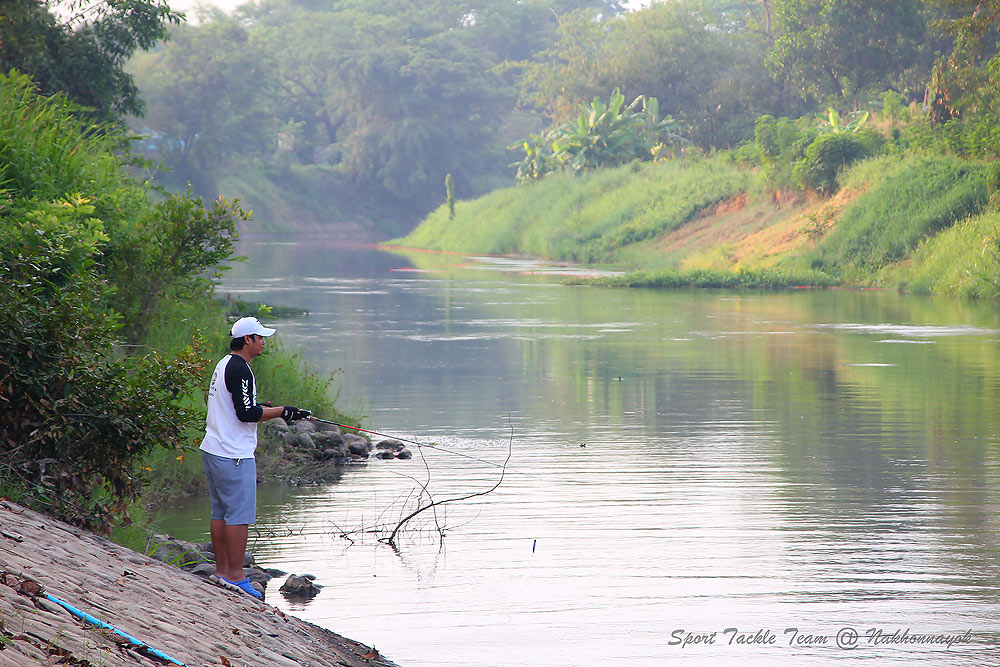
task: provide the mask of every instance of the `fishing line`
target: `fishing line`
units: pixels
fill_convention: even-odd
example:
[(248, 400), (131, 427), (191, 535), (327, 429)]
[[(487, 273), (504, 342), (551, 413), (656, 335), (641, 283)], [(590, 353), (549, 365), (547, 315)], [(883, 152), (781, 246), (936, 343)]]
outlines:
[[(425, 447), (474, 460), (498, 468), (503, 468), (503, 465), (490, 461), (435, 445), (423, 443), (408, 439), (358, 427), (338, 423), (333, 421), (321, 419), (311, 415), (308, 420), (329, 424), (348, 429), (388, 438), (415, 445), (419, 447)], [(522, 472), (518, 474), (531, 474)]]

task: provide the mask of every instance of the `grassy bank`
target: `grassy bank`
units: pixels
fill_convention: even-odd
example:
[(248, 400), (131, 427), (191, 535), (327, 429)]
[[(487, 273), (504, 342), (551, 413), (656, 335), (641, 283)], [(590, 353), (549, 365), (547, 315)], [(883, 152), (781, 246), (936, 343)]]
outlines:
[(453, 220), (446, 206), (438, 207), (413, 233), (395, 242), (403, 245), (428, 249), (495, 254), (523, 254), (590, 263), (610, 263), (621, 261), (628, 247), (676, 229), (701, 211), (747, 189), (752, 176), (722, 159), (705, 159), (694, 162), (669, 161), (653, 163), (637, 163), (575, 177), (569, 174), (555, 174), (535, 183), (498, 190), (476, 200), (457, 202)]
[(795, 286), (875, 285), (919, 292), (993, 298), (1000, 293), (1000, 215), (991, 209), (992, 171), (989, 165), (942, 155), (911, 152), (878, 156), (855, 164), (839, 174), (840, 191), (829, 197), (807, 192), (769, 190), (759, 170), (737, 167), (727, 154), (698, 160), (635, 164), (576, 177), (559, 174), (528, 185), (501, 190), (476, 200), (457, 203), (453, 220), (445, 206), (433, 212), (414, 232), (393, 242), (403, 246), (449, 251), (539, 256), (562, 261), (616, 264), (633, 272), (602, 283), (659, 287), (736, 287), (771, 288)]
[[(337, 394), (334, 375), (321, 375), (293, 348), (283, 343), (280, 338), (281, 318), (267, 321), (279, 329), (279, 334), (269, 344), (264, 353), (252, 363), (260, 400), (268, 400), (277, 405), (294, 405), (307, 408), (341, 423), (356, 423), (358, 416), (343, 415), (336, 407)], [(148, 341), (149, 346), (173, 354), (196, 339), (202, 354), (211, 361), (208, 373), (214, 366), (214, 362), (228, 353), (228, 335), (227, 304), (212, 299), (206, 295), (203, 299), (172, 303), (159, 314)], [(189, 445), (180, 450), (156, 449), (140, 464), (147, 480), (141, 502), (145, 508), (161, 506), (173, 498), (205, 492), (205, 484), (196, 442), (202, 437), (205, 409), (205, 395), (200, 393), (185, 398), (192, 411), (201, 416), (189, 430)], [(207, 388), (210, 377), (204, 377), (203, 386)]]

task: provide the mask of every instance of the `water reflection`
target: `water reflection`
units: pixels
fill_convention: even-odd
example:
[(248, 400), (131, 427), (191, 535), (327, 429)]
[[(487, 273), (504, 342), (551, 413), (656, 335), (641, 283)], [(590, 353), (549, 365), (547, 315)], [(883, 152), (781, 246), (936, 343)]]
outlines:
[[(851, 291), (776, 293), (616, 290), (560, 285), (536, 265), (525, 271), (490, 272), (462, 257), (400, 256), (311, 242), (246, 248), (252, 262), (233, 271), (225, 291), (310, 309), (311, 317), (280, 322), (278, 330), (325, 370), (344, 369), (342, 393), (379, 430), (433, 443), (497, 464), (506, 457), (510, 428), (514, 451), (508, 477), (495, 493), (448, 506), (437, 519), (447, 529), (443, 544), (429, 516), (405, 535), (399, 555), (360, 534), (344, 540), (342, 533), (403, 517), (414, 483), (400, 472), (425, 480), (440, 498), (491, 487), (497, 468), (425, 448), (426, 462), (373, 461), (325, 489), (271, 489), (264, 492), (256, 550), (271, 565), (316, 575), (328, 587), (310, 604), (275, 603), (376, 647), (403, 665), (456, 665), (751, 664), (817, 665), (847, 658), (887, 664), (972, 665), (1000, 659), (997, 647), (997, 493), (998, 315), (990, 305)], [(843, 627), (975, 633), (975, 645), (864, 645), (847, 654), (831, 642)], [(724, 643), (726, 628), (773, 631), (777, 644), (755, 648)], [(178, 509), (174, 532), (205, 533), (204, 507)], [(675, 630), (719, 632), (717, 643), (681, 649), (670, 644)], [(829, 637), (831, 644), (789, 647), (785, 628)]]

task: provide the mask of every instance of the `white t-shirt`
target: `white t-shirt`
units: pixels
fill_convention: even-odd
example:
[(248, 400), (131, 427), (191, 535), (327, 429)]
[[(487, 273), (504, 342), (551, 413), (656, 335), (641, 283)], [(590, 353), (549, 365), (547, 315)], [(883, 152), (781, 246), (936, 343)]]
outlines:
[(255, 379), (247, 361), (236, 354), (229, 354), (217, 364), (210, 383), (207, 404), (206, 432), (199, 449), (224, 458), (242, 459), (253, 458), (257, 443), (257, 424), (262, 415), (262, 407), (257, 405)]

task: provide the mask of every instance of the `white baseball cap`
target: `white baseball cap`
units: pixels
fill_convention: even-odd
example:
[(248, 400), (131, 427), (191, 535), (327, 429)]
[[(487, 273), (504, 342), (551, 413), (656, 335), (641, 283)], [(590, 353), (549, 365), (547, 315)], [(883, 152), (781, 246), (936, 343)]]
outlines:
[(276, 333), (276, 329), (264, 327), (256, 317), (244, 317), (234, 323), (231, 332), (232, 338), (237, 339), (249, 335), (259, 335), (264, 337), (268, 337)]

